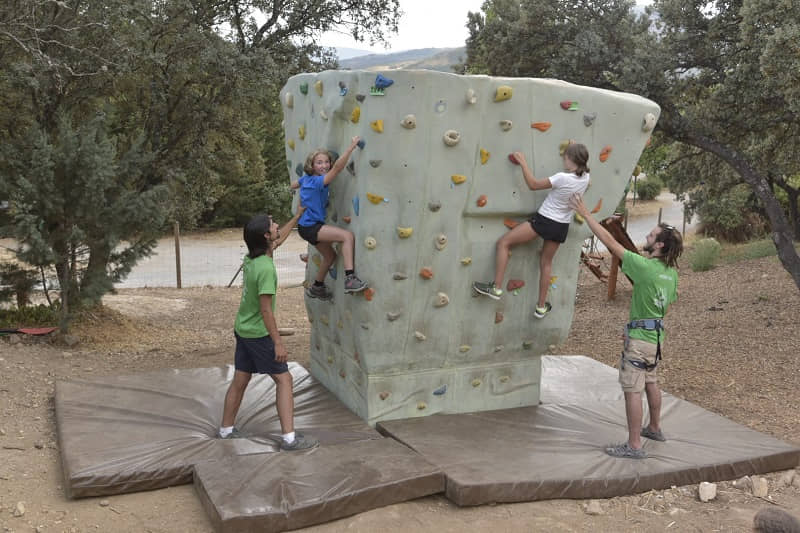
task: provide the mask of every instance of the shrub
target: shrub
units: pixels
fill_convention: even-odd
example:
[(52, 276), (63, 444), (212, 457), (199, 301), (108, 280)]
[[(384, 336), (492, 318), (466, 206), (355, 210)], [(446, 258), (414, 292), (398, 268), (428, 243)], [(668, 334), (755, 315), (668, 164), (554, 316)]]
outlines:
[(18, 308), (24, 307), (30, 303), (30, 294), (34, 287), (40, 282), (38, 278), (38, 273), (34, 270), (24, 268), (14, 263), (6, 262), (0, 264), (0, 302), (9, 301), (12, 297), (16, 297), (16, 304)]
[(721, 245), (715, 238), (706, 238), (698, 241), (695, 245), (692, 253), (690, 257), (690, 266), (694, 272), (706, 271), (714, 268), (721, 252)]
[(657, 176), (649, 176), (644, 180), (638, 180), (636, 184), (636, 193), (638, 199), (645, 200), (655, 200), (663, 188), (663, 183)]

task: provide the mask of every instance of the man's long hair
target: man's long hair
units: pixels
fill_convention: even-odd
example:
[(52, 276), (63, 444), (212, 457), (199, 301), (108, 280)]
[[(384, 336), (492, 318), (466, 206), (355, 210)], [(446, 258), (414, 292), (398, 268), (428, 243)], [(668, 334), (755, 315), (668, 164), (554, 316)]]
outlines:
[(683, 253), (683, 243), (681, 233), (674, 227), (664, 223), (658, 225), (661, 230), (656, 237), (656, 242), (663, 242), (660, 259), (669, 267), (677, 268), (678, 257)]
[(266, 238), (265, 234), (269, 234), (272, 221), (271, 217), (267, 214), (260, 214), (251, 218), (244, 227), (244, 240), (248, 248), (248, 257), (254, 259), (262, 255), (266, 255), (271, 249), (271, 242)]

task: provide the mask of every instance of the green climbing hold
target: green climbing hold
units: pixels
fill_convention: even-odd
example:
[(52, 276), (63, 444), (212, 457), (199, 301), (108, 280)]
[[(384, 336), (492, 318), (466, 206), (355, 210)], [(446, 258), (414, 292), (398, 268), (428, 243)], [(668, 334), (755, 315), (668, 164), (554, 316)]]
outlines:
[(309, 89), (308, 83), (301, 83), (299, 87), (300, 91), (303, 95), (307, 95), (308, 93), (308, 87)]

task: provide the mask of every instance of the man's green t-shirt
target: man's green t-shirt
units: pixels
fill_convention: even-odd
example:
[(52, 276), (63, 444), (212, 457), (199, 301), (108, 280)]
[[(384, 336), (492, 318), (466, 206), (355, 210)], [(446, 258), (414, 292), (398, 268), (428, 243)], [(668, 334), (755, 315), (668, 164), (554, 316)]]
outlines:
[[(664, 264), (659, 258), (647, 258), (626, 250), (623, 257), (622, 270), (633, 282), (633, 291), (630, 309), (629, 320), (663, 318), (667, 311), (668, 306), (677, 299), (678, 274), (675, 269)], [(629, 330), (629, 337), (654, 343), (658, 341), (657, 331), (638, 328)], [(662, 342), (665, 338), (665, 332), (661, 331), (660, 338)]]
[[(254, 259), (246, 255), (243, 261), (243, 278), (242, 295), (234, 326), (236, 333), (242, 338), (259, 338), (269, 335), (261, 315), (260, 298), (261, 294), (276, 295), (277, 285), (277, 276), (275, 266), (272, 258), (266, 255), (262, 255)], [(276, 298), (272, 298), (272, 311), (275, 312)]]

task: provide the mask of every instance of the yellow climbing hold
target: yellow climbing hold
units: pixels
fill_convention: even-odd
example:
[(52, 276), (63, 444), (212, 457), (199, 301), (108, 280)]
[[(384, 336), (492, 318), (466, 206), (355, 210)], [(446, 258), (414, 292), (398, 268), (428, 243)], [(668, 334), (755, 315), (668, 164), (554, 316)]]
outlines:
[(419, 402), (417, 405), (417, 409), (419, 410), (423, 410), (426, 409), (427, 406), (425, 402)]
[(550, 285), (554, 284), (557, 281), (558, 277), (556, 276), (551, 276), (550, 281)]
[(320, 98), (323, 94), (323, 81), (319, 80), (315, 82), (314, 87), (317, 93)]
[(294, 100), (293, 95), (290, 91), (285, 94), (285, 102), (287, 107), (291, 109), (292, 107), (293, 109)]
[(579, 224), (583, 224), (585, 221), (585, 220), (580, 214), (576, 213), (575, 212), (574, 218), (575, 222)]
[(412, 235), (413, 231), (413, 227), (397, 227), (397, 233), (399, 237), (404, 239), (408, 238)]
[(291, 150), (294, 150), (295, 148), (295, 143), (294, 139), (289, 139), (287, 142), (287, 144)]
[(471, 385), (476, 388), (480, 386), (482, 382), (481, 380), (476, 378), (472, 380)]
[(480, 151), (480, 155), (481, 163), (485, 165), (488, 161), (490, 157), (490, 152), (486, 150), (481, 148)]
[(453, 183), (457, 185), (460, 184), (464, 183), (467, 179), (465, 175), (452, 175), (451, 178)]
[(460, 261), (462, 265), (467, 266), (471, 264), (472, 262), (472, 258), (470, 257), (465, 257)]
[(566, 149), (569, 145), (574, 143), (575, 141), (571, 139), (570, 139), (562, 141), (559, 145), (559, 153), (562, 157), (563, 156), (566, 150)]
[(321, 263), (321, 256), (318, 254), (314, 254), (312, 257), (312, 262), (315, 266), (320, 267)]
[(499, 86), (496, 90), (494, 101), (499, 102), (511, 99), (512, 97), (512, 88), (509, 86), (502, 85), (504, 86)]
[(371, 193), (366, 193), (367, 199), (372, 203), (377, 205), (384, 201), (384, 197), (382, 196)]
[(302, 140), (304, 140), (306, 133), (305, 125), (301, 125), (299, 128), (298, 133), (299, 138)]
[(351, 122), (356, 123), (358, 123), (360, 118), (360, 107), (355, 107), (352, 112), (351, 115)]
[(383, 133), (383, 122), (382, 118), (374, 121), (373, 120), (370, 124), (371, 128), (375, 131), (379, 133)]
[(471, 350), (471, 346), (467, 345), (462, 345), (459, 347), (459, 351), (462, 353), (466, 353), (470, 351)]

